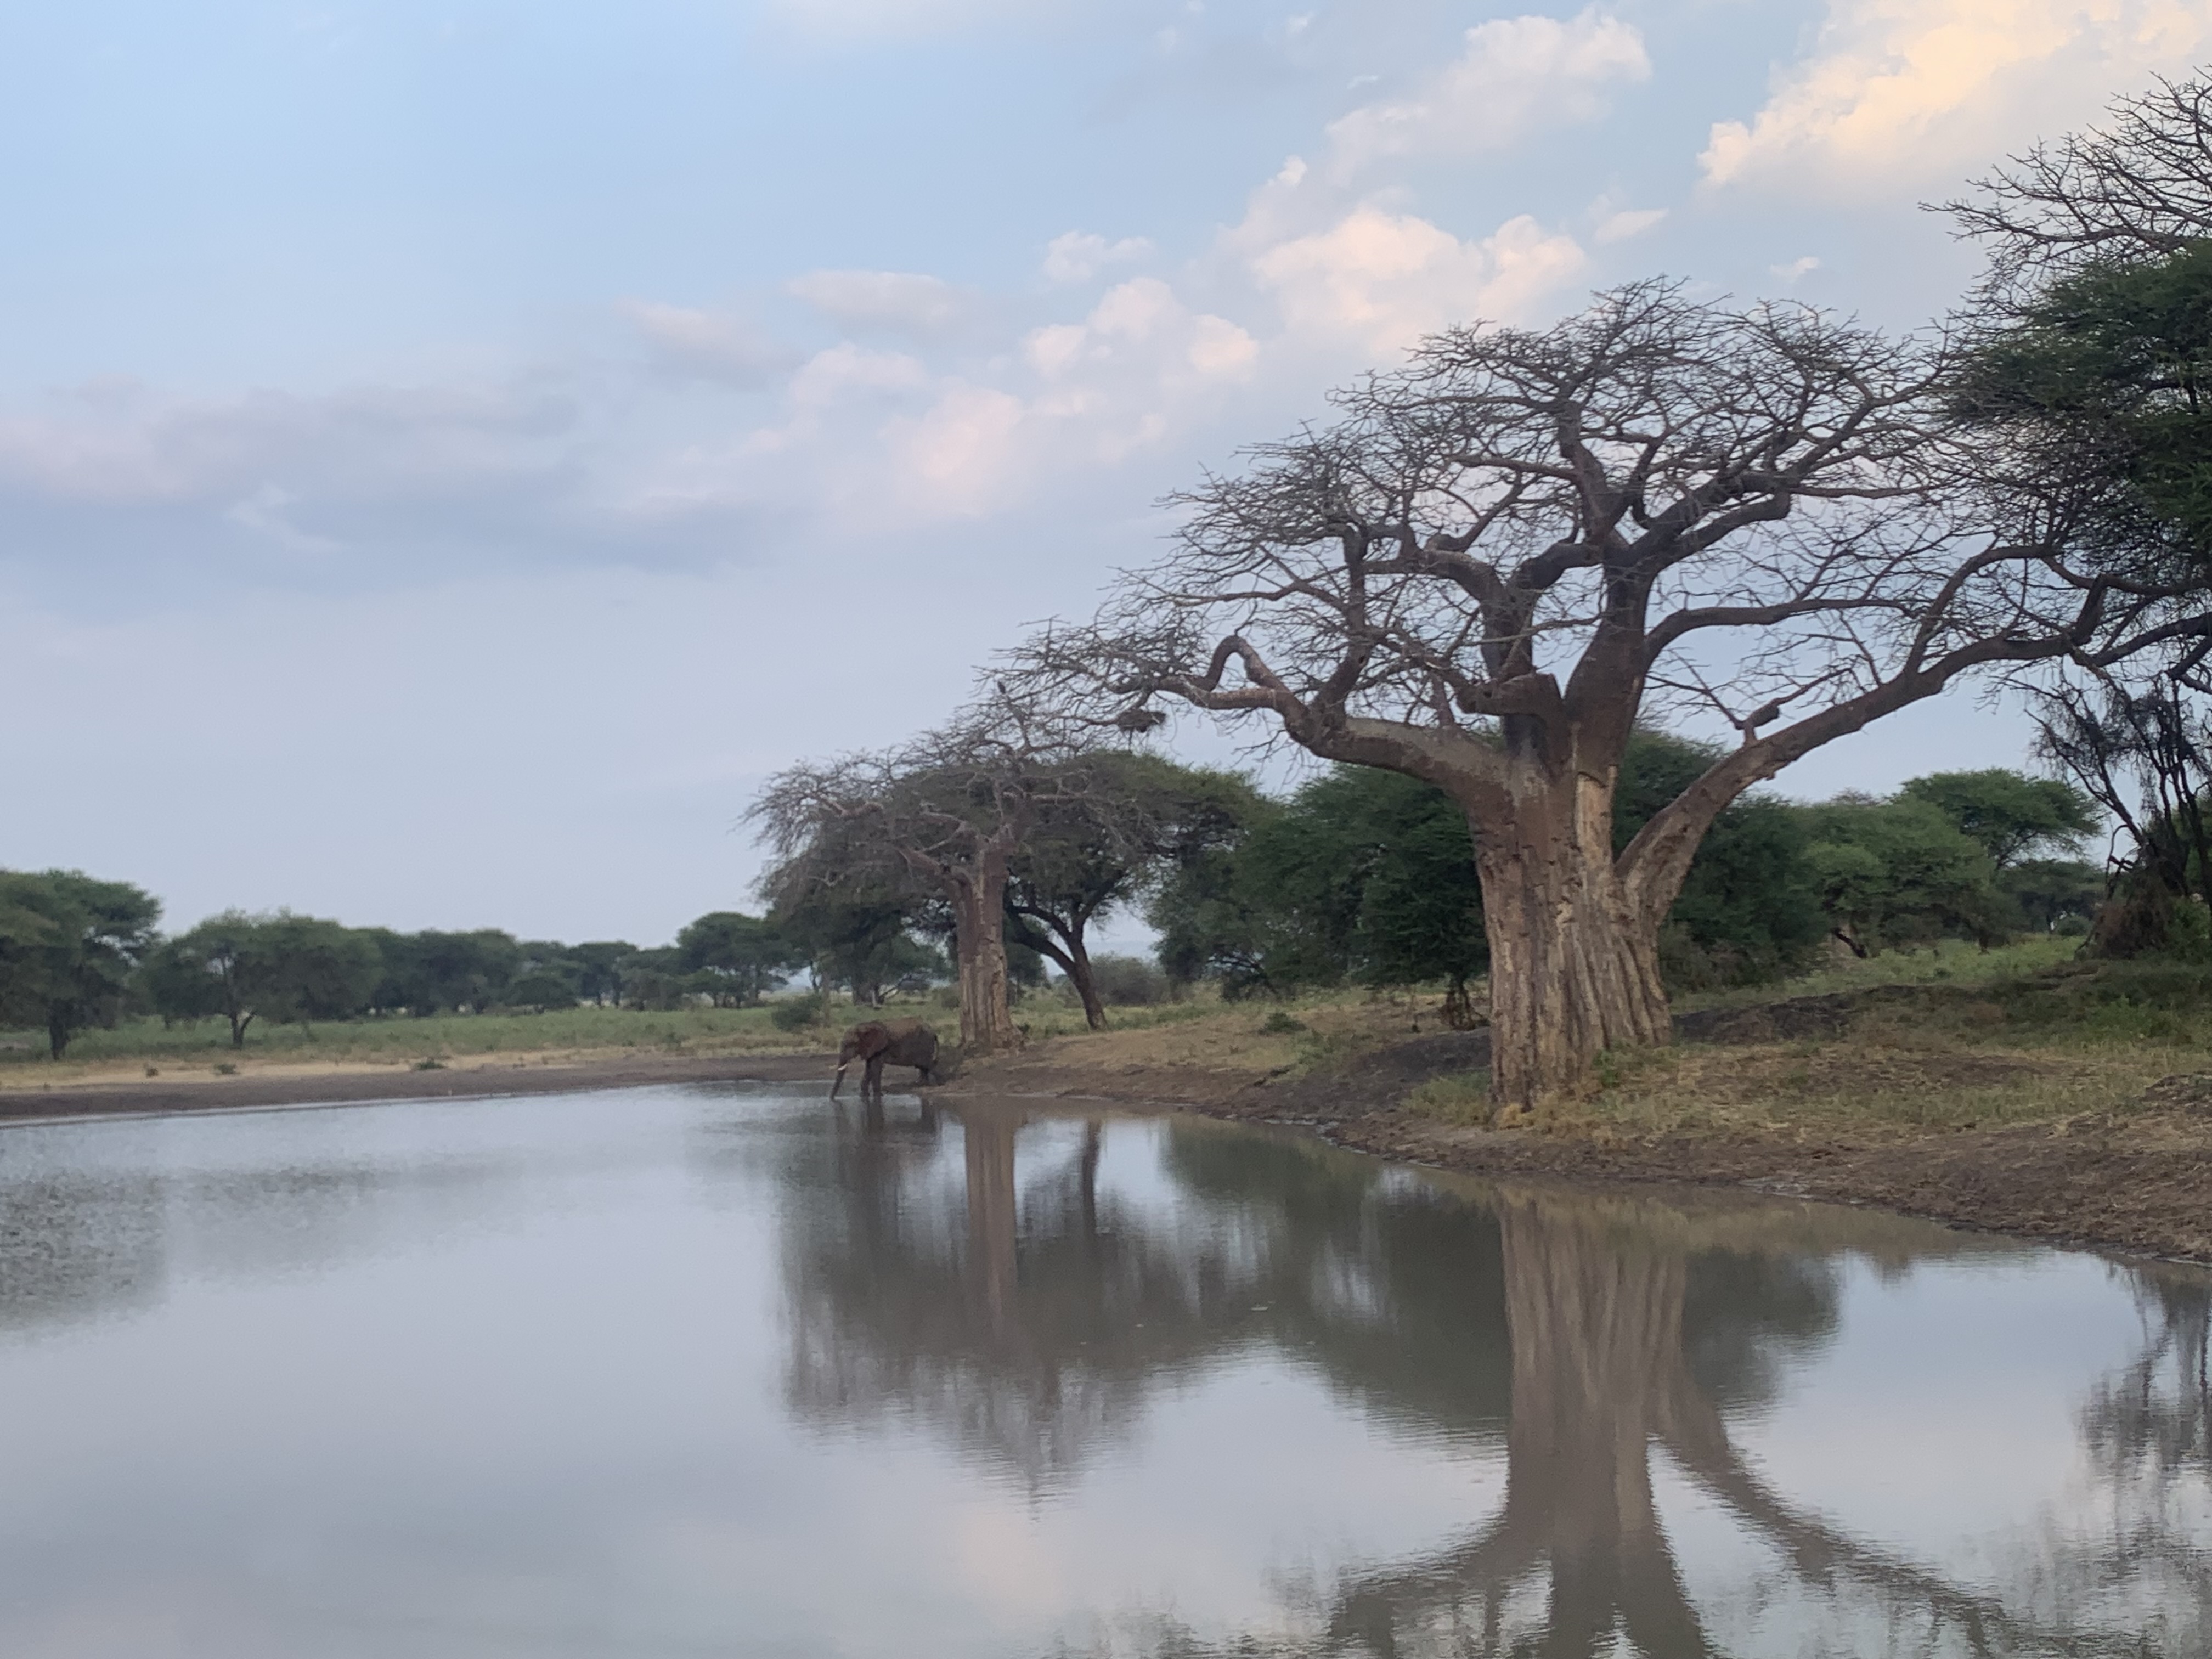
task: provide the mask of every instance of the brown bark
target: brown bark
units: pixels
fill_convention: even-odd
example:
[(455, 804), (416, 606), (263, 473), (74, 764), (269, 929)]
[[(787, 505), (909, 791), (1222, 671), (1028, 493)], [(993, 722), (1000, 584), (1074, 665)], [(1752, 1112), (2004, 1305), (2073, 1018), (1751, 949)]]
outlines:
[(1088, 1028), (1096, 1031), (1107, 1028), (1105, 1008), (1097, 991), (1084, 936), (1085, 918), (1079, 911), (1071, 926), (1038, 912), (1018, 910), (1012, 913), (1018, 918), (1017, 925), (1022, 931), (1022, 941), (1057, 963), (1066, 975), (1083, 1006)]
[(1094, 1030), (1105, 1030), (1107, 1021), (1104, 1006), (1098, 993), (1086, 951), (1079, 937), (1075, 941), (1064, 966), (1084, 1007), (1088, 1028)]
[(1021, 1038), (1012, 1017), (1005, 937), (1006, 855), (988, 848), (970, 869), (947, 869), (942, 879), (954, 913), (957, 983), (960, 998), (961, 1039), (963, 1053), (973, 1055), (1005, 1052), (1020, 1047)]
[(1491, 957), (1492, 1095), (1502, 1121), (1512, 1121), (1550, 1100), (1583, 1093), (1594, 1078), (1597, 1056), (1607, 1048), (1664, 1043), (1671, 1039), (1671, 1019), (1658, 968), (1656, 932), (1661, 917), (1631, 902), (1617, 878), (1612, 850), (1612, 792), (1609, 783), (1579, 775), (1521, 798), (1510, 820), (1472, 817)]

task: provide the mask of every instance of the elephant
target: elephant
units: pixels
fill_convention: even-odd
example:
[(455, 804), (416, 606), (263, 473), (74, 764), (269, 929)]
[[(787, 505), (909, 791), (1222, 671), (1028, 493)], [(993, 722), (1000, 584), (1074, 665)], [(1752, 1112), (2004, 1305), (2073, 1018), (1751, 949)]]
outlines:
[(866, 1061), (862, 1087), (863, 1098), (880, 1098), (883, 1092), (882, 1074), (886, 1063), (911, 1066), (919, 1070), (921, 1084), (932, 1084), (939, 1080), (937, 1070), (939, 1040), (933, 1030), (917, 1019), (871, 1021), (854, 1025), (845, 1035), (839, 1050), (839, 1063), (830, 1097), (836, 1098), (849, 1064), (857, 1057)]

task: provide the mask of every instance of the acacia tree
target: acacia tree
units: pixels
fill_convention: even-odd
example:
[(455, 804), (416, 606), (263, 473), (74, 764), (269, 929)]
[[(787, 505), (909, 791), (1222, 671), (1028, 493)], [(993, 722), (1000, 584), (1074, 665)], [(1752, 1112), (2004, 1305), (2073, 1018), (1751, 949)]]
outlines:
[(1013, 937), (1059, 965), (1079, 995), (1091, 1030), (1103, 1029), (1108, 1020), (1088, 951), (1087, 930), (1092, 922), (1133, 897), (1165, 863), (1183, 861), (1233, 838), (1258, 810), (1258, 793), (1248, 780), (1232, 774), (1189, 768), (1145, 753), (1103, 751), (1088, 758), (1086, 787), (1042, 805), (1037, 821), (1011, 862), (1006, 902)]
[(346, 1018), (369, 1005), (386, 967), (373, 935), (332, 921), (282, 912), (258, 915), (232, 910), (210, 918), (161, 946), (149, 967), (144, 986), (155, 1010), (167, 1018), (192, 1019), (219, 1013), (228, 1020), (233, 1048), (243, 1048), (249, 1025), (258, 1018), (280, 1024)]
[[(1249, 466), (1176, 499), (1184, 516), (1163, 562), (1127, 575), (1092, 625), (1048, 629), (1015, 653), (1030, 683), (1126, 723), (1152, 717), (1158, 695), (1229, 716), (1259, 716), (1317, 757), (1404, 772), (1443, 788), (1469, 816), (1492, 959), (1492, 1096), (1507, 1115), (1589, 1085), (1600, 1051), (1669, 1038), (1656, 939), (1702, 836), (1732, 800), (1816, 747), (1942, 690), (1964, 674), (2066, 659), (2106, 665), (2205, 626), (2201, 572), (2144, 570), (2067, 540), (2083, 492), (2102, 487), (2041, 455), (2014, 457), (1994, 430), (1967, 447), (1948, 398), (1951, 363), (1940, 346), (1893, 339), (1801, 305), (1704, 306), (1658, 281), (1623, 287), (1546, 331), (1463, 326), (1425, 342), (1405, 368), (1339, 393), (1340, 422), (1249, 453)], [(1648, 704), (1674, 702), (1724, 719), (1741, 736), (1614, 853), (1613, 799), (1625, 746)]]
[(2212, 820), (2208, 819), (2207, 796), (2212, 790), (2212, 726), (2174, 677), (2136, 692), (2115, 684), (2095, 692), (2063, 685), (2046, 695), (2039, 717), (2042, 753), (2075, 777), (2129, 836), (2136, 851), (2114, 874), (2112, 899), (2095, 916), (2089, 948), (2096, 955), (2126, 958), (2170, 946), (2177, 901), (2212, 893)]
[(676, 940), (678, 967), (686, 973), (710, 975), (718, 1000), (730, 998), (739, 1006), (751, 1006), (787, 972), (805, 965), (807, 954), (767, 921), (735, 912), (713, 912), (699, 917), (682, 929)]
[(2116, 102), (2105, 125), (2035, 146), (1944, 207), (1966, 235), (1981, 242), (1990, 254), (1983, 296), (2003, 308), (2035, 300), (2052, 283), (2090, 268), (2168, 259), (2212, 237), (2212, 79), (2203, 73), (2183, 81), (2158, 80), (2149, 92)]
[[(1978, 417), (2046, 433), (2045, 445), (2094, 459), (2112, 479), (2090, 524), (2103, 540), (2168, 566), (2212, 565), (2212, 80), (2202, 74), (2117, 103), (2105, 125), (2017, 156), (1950, 210), (1990, 254), (1984, 296), (1991, 321), (1976, 334), (1966, 404)], [(2212, 637), (2198, 635), (2127, 664), (2081, 664), (2090, 672), (2051, 690), (2042, 713), (2045, 753), (2071, 772), (2136, 843), (2095, 925), (2091, 948), (2121, 957), (2166, 945), (2178, 899), (2205, 890), (2205, 718), (2196, 704), (2212, 691)]]
[(801, 902), (810, 890), (875, 884), (901, 875), (926, 883), (942, 896), (952, 915), (963, 1049), (972, 1054), (994, 1054), (1019, 1046), (1009, 997), (1006, 898), (1011, 861), (1046, 809), (1079, 799), (1088, 784), (1085, 757), (1002, 693), (939, 730), (922, 734), (896, 750), (792, 768), (771, 778), (748, 812), (783, 861), (770, 873), (768, 896), (780, 910)]
[(120, 1014), (133, 970), (153, 945), (161, 906), (153, 897), (131, 884), (96, 879), (75, 871), (55, 870), (36, 874), (0, 872), (0, 1019), (36, 1024), (47, 1033), (50, 1057), (59, 1061), (76, 1033), (89, 1026), (112, 1026)]

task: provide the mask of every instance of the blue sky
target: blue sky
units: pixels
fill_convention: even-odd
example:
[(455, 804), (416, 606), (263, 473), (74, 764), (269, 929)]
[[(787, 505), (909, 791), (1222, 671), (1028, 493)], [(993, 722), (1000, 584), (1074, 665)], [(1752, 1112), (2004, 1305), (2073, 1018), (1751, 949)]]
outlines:
[[(2030, 142), (2093, 120), (2108, 100), (2212, 57), (2212, 0), (1698, 0), (1537, 11), (1507, 5), (1057, 0), (514, 0), (1, 3), (0, 20), (0, 671), (14, 769), (0, 866), (76, 866), (149, 884), (179, 927), (222, 906), (290, 907), (357, 921), (658, 941), (699, 911), (744, 902), (757, 858), (736, 821), (763, 775), (802, 756), (890, 741), (951, 708), (974, 665), (1035, 617), (1085, 611), (1111, 569), (1154, 550), (1158, 495), (1321, 409), (1323, 391), (1448, 321), (1544, 321), (1607, 283), (1664, 270), (1714, 293), (1790, 295), (1911, 327), (1944, 311), (1975, 265), (1917, 207)], [(1801, 795), (2022, 757), (2021, 723), (1965, 693), (1820, 754), (1780, 781)]]

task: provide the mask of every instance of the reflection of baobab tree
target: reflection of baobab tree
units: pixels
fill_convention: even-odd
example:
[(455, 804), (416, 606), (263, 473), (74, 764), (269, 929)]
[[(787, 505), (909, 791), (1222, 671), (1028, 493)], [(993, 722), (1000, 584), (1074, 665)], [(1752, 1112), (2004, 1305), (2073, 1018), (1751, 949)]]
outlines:
[[(1933, 1254), (2007, 1255), (2025, 1248), (1864, 1212), (1704, 1195), (1694, 1200), (1451, 1189), (1316, 1146), (1176, 1118), (1159, 1135), (1171, 1197), (1099, 1186), (1100, 1127), (981, 1104), (963, 1108), (957, 1159), (902, 1121), (848, 1128), (818, 1156), (840, 1160), (786, 1222), (793, 1407), (818, 1423), (918, 1422), (1035, 1488), (1063, 1481), (1136, 1424), (1152, 1387), (1268, 1345), (1379, 1421), (1401, 1423), (1423, 1443), (1504, 1457), (1502, 1507), (1464, 1537), (1289, 1593), (1285, 1614), (1305, 1644), (1269, 1632), (1261, 1650), (1376, 1656), (1639, 1653), (1654, 1659), (1729, 1650), (1992, 1655), (2189, 1652), (2189, 1642), (2113, 1621), (2112, 1599), (2053, 1605), (2052, 1583), (2095, 1559), (2079, 1550), (1997, 1586), (1963, 1581), (1856, 1535), (1767, 1480), (1737, 1446), (1731, 1424), (1778, 1396), (1788, 1356), (1827, 1340), (1838, 1317), (1838, 1262), (1848, 1255), (1894, 1270)], [(1667, 1469), (1763, 1547), (1764, 1576), (1721, 1589), (1688, 1571), (1658, 1497)], [(2104, 1561), (2144, 1605), (2174, 1601), (2131, 1555)], [(2185, 1425), (2163, 1419), (2127, 1444), (2191, 1446)], [(2170, 1380), (2190, 1331), (2185, 1297), (2175, 1342), (2156, 1351)], [(1188, 1632), (1161, 1650), (1211, 1651)]]
[[(1806, 1629), (1832, 1622), (1857, 1632), (1856, 1651), (2005, 1655), (2177, 1652), (2134, 1627), (2118, 1648), (2117, 1630), (2031, 1616), (2033, 1594), (2008, 1599), (1966, 1586), (1850, 1534), (1775, 1490), (1735, 1448), (1720, 1411), (1686, 1362), (1685, 1289), (1697, 1264), (1659, 1216), (1627, 1226), (1629, 1205), (1589, 1199), (1517, 1196), (1499, 1200), (1514, 1377), (1505, 1502), (1493, 1521), (1447, 1549), (1355, 1577), (1339, 1590), (1328, 1646), (1380, 1655), (1540, 1653), (1577, 1656), (1616, 1652), (1618, 1638), (1651, 1659), (1720, 1651), (1691, 1597), (1655, 1505), (1651, 1456), (1655, 1449), (1784, 1563), (1805, 1603), (1797, 1614)], [(1540, 1632), (1512, 1629), (1509, 1597), (1534, 1576), (1549, 1589)], [(2110, 1564), (2123, 1573), (2140, 1570), (2133, 1558)]]
[(1035, 1487), (1055, 1485), (1133, 1425), (1146, 1387), (1201, 1348), (1206, 1337), (1186, 1250), (1139, 1215), (1097, 1191), (1101, 1126), (1062, 1121), (1030, 1126), (1018, 1108), (971, 1103), (957, 1113), (963, 1151), (954, 1178), (929, 1131), (898, 1118), (855, 1126), (801, 1157), (827, 1158), (786, 1218), (784, 1261), (793, 1340), (786, 1388), (793, 1408), (811, 1422), (848, 1426), (905, 1418), (945, 1435), (968, 1453)]
[(2212, 1476), (2212, 1287), (2199, 1273), (2177, 1273), (2154, 1267), (2136, 1270), (2136, 1293), (2148, 1329), (2144, 1348), (2130, 1365), (2095, 1390), (2083, 1414), (2084, 1435), (2101, 1470), (2112, 1480), (2124, 1481), (2146, 1474), (2162, 1490), (2184, 1472)]
[(2055, 1608), (2158, 1624), (2168, 1651), (2212, 1651), (2212, 1286), (2201, 1273), (2153, 1264), (2128, 1270), (2145, 1328), (2142, 1346), (2132, 1361), (2091, 1390), (2078, 1419), (2094, 1476), (2089, 1497), (2047, 1528), (2037, 1568), (2046, 1584), (2045, 1600)]
[[(789, 1387), (793, 1407), (811, 1420), (848, 1424), (907, 1416), (1035, 1480), (1060, 1478), (1132, 1423), (1147, 1388), (1265, 1343), (1316, 1359), (1332, 1383), (1389, 1416), (1474, 1437), (1496, 1437), (1507, 1423), (1510, 1391), (1498, 1222), (1485, 1208), (1302, 1140), (1271, 1139), (1183, 1119), (1167, 1126), (1164, 1162), (1179, 1194), (1169, 1211), (1098, 1191), (1099, 1125), (1024, 1121), (1017, 1109), (979, 1104), (963, 1107), (958, 1176), (896, 1112), (884, 1130), (860, 1127), (793, 1155), (824, 1160), (786, 1218), (785, 1255), (793, 1333)], [(1691, 1301), (1698, 1368), (1727, 1398), (1757, 1398), (1767, 1381), (1764, 1355), (1776, 1345), (1816, 1340), (1833, 1322), (1832, 1285), (1815, 1259), (1780, 1254), (1729, 1259), (1725, 1296)]]

